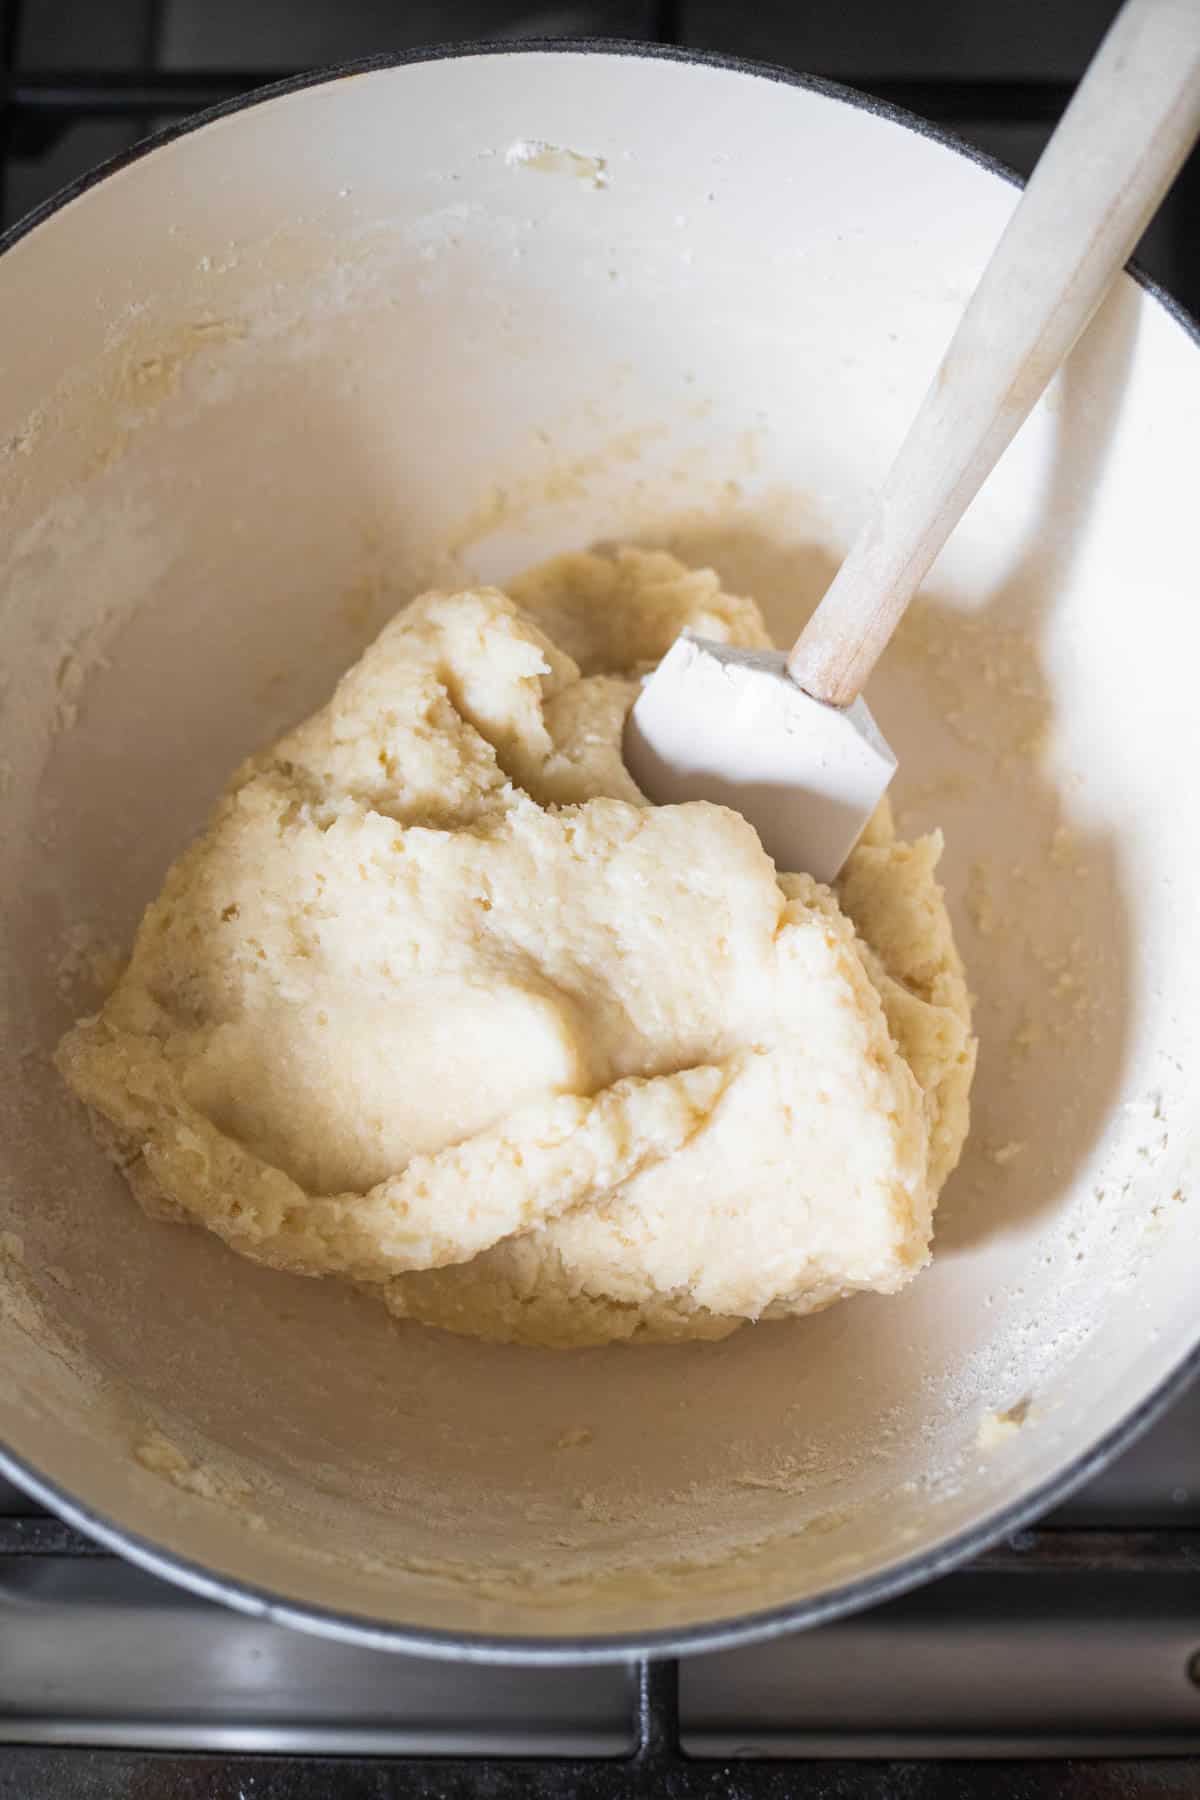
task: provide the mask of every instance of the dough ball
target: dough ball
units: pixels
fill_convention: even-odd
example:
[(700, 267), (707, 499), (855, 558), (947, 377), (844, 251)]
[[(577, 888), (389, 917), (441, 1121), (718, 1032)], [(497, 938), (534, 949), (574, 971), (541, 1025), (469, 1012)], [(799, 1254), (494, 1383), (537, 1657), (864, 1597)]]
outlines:
[(236, 772), (203, 834), (178, 860), (142, 921), (129, 965), (104, 1008), (65, 1036), (58, 1060), (146, 1208), (208, 1226), (244, 1255), (310, 1276), (338, 1275), (372, 1287), (396, 1315), (487, 1338), (558, 1346), (722, 1336), (747, 1321), (813, 1311), (856, 1291), (896, 1291), (928, 1261), (936, 1195), (962, 1149), (974, 1055), (966, 987), (936, 875), (940, 837), (897, 843), (885, 805), (832, 890), (773, 866), (747, 822), (715, 804), (649, 807), (623, 765), (620, 738), (639, 680), (686, 625), (727, 643), (766, 644), (758, 609), (662, 553), (563, 556), (499, 590), (425, 594), (394, 618), (317, 714)]

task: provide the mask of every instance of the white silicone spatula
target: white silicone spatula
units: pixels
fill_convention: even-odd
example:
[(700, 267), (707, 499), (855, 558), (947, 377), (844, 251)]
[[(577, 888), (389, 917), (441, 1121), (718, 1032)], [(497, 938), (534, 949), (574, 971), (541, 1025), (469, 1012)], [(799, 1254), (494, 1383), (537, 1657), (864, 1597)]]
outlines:
[(659, 803), (703, 798), (730, 806), (750, 820), (778, 867), (833, 880), (887, 786), (897, 765), (860, 692), (943, 544), (1086, 325), (1173, 180), (1200, 129), (1200, 0), (1127, 0), (1078, 88), (997, 247), (863, 527), (828, 591), (790, 653), (751, 652), (681, 636), (643, 687), (625, 732), (625, 761), (642, 791)]

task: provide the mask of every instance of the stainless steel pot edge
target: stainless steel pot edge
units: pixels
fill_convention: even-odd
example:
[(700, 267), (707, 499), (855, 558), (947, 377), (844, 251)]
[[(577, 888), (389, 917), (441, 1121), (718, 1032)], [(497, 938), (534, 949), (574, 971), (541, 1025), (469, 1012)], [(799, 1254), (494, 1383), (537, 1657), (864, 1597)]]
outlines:
[[(973, 1558), (1062, 1502), (1134, 1442), (1200, 1375), (1200, 1335), (1153, 1393), (1089, 1449), (1025, 1497), (917, 1557), (809, 1599), (677, 1630), (574, 1638), (515, 1637), (402, 1628), (360, 1615), (289, 1603), (252, 1584), (211, 1572), (78, 1503), (68, 1492), (0, 1443), (0, 1473), (64, 1521), (154, 1575), (173, 1581), (200, 1596), (283, 1625), (367, 1647), (448, 1660), (514, 1665), (617, 1662), (644, 1656), (667, 1657), (736, 1647), (817, 1625), (894, 1598)], [(0, 235), (0, 256), (90, 188), (165, 144), (239, 111), (306, 88), (411, 64), (478, 55), (609, 54), (697, 64), (813, 91), (880, 117), (945, 146), (1014, 185), (1022, 185), (1014, 171), (939, 126), (843, 85), (768, 64), (672, 46), (603, 39), (533, 39), (511, 45), (486, 41), (415, 49), (305, 73), (240, 95), (169, 126), (67, 185)], [(1132, 263), (1127, 272), (1200, 348), (1200, 324), (1157, 283)]]

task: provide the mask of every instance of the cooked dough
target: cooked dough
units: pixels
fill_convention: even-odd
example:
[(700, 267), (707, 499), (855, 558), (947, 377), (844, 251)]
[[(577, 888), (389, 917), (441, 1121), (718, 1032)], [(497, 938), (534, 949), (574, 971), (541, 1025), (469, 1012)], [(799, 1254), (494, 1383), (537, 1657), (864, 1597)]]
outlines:
[(177, 861), (142, 921), (127, 970), (104, 1008), (65, 1036), (58, 1061), (146, 1209), (205, 1224), (243, 1254), (284, 1269), (369, 1283), (397, 1315), (488, 1338), (559, 1346), (724, 1335), (744, 1321), (810, 1312), (857, 1290), (898, 1290), (928, 1260), (934, 1202), (965, 1138), (974, 1052), (966, 987), (935, 873), (941, 839), (899, 844), (883, 808), (833, 890), (774, 866), (741, 816), (708, 803), (652, 808), (621, 762), (622, 726), (639, 681), (685, 625), (725, 642), (767, 643), (757, 608), (664, 554), (562, 557), (509, 587), (424, 595), (393, 620), (314, 717), (237, 771), (204, 833)]

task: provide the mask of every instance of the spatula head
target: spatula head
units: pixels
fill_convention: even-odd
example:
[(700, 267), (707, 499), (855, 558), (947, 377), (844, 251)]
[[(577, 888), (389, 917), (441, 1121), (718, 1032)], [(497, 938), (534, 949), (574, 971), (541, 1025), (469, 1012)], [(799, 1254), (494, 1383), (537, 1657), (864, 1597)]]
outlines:
[(862, 699), (841, 710), (812, 699), (788, 676), (784, 653), (733, 648), (683, 633), (645, 684), (627, 722), (623, 747), (627, 767), (643, 793), (659, 804), (705, 799), (739, 811), (754, 827), (779, 870), (809, 873), (821, 881), (833, 881), (890, 782), (897, 762)]

